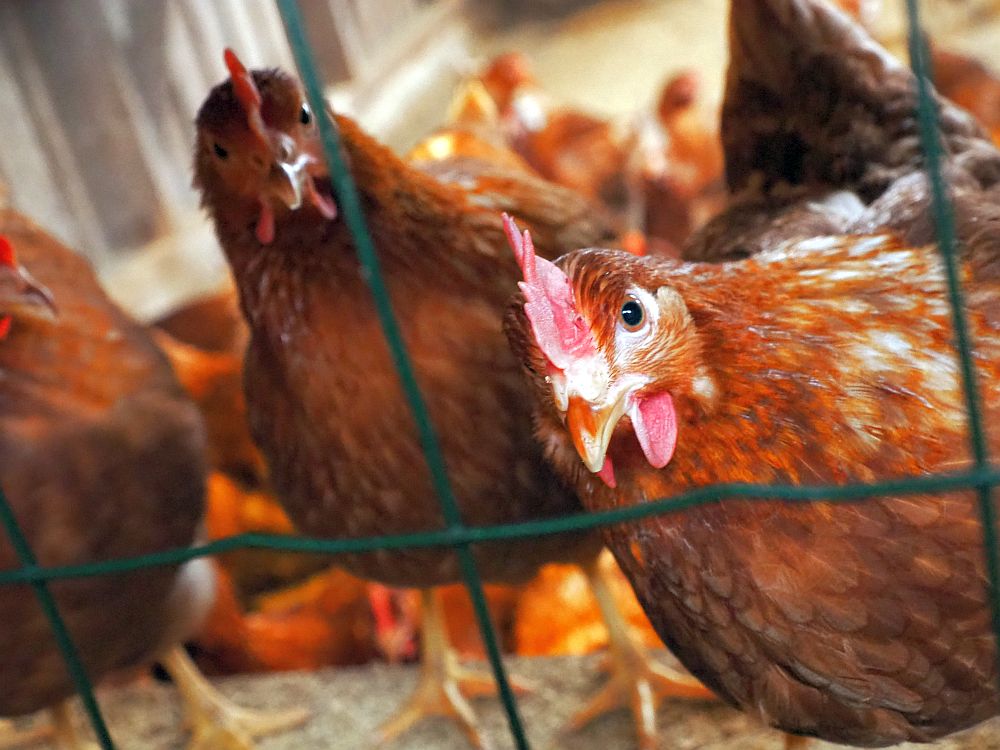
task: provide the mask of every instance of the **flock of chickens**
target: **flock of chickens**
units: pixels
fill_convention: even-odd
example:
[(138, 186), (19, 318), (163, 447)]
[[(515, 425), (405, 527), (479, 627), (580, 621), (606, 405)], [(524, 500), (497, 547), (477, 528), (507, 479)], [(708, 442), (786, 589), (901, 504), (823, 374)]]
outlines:
[[(86, 262), (18, 213), (0, 205), (0, 483), (40, 564), (50, 566), (120, 558), (181, 547), (250, 527), (336, 538), (406, 533), (445, 525), (418, 436), (321, 153), (316, 118), (333, 117), (465, 524), (495, 525), (633, 505), (717, 482), (808, 484), (862, 482), (968, 469), (973, 461), (942, 261), (937, 253), (917, 124), (915, 78), (864, 31), (872, 4), (798, 0), (739, 0), (730, 9), (730, 60), (720, 139), (698, 107), (697, 77), (685, 72), (667, 83), (651, 125), (622, 134), (611, 123), (552, 105), (519, 54), (500, 56), (459, 92), (447, 125), (401, 159), (344, 115), (312, 112), (295, 77), (276, 69), (249, 71), (227, 50), (228, 79), (211, 90), (196, 117), (195, 184), (233, 272), (236, 293), (192, 305), (146, 330), (109, 302)], [(633, 711), (639, 747), (657, 747), (656, 707), (663, 697), (718, 697), (791, 734), (863, 746), (933, 740), (1000, 712), (982, 540), (973, 491), (884, 497), (848, 505), (732, 500), (604, 529), (473, 547), (478, 570), (489, 583), (522, 584), (548, 562), (580, 565), (607, 627), (611, 659), (609, 682), (571, 722), (574, 729), (620, 705)], [(476, 747), (484, 744), (466, 696), (493, 690), (492, 677), (463, 667), (450, 641), (461, 640), (446, 587), (461, 579), (457, 555), (449, 549), (398, 549), (319, 560), (243, 552), (227, 558), (49, 585), (92, 680), (159, 661), (177, 683), (197, 748), (253, 748), (254, 738), (308, 721), (302, 710), (255, 715), (223, 700), (179, 645), (200, 630), (199, 646), (240, 668), (293, 667), (370, 655), (371, 632), (333, 649), (328, 619), (256, 644), (240, 590), (316, 573), (309, 594), (354, 622), (358, 601), (389, 654), (412, 646), (413, 602), (394, 589), (420, 589), (421, 681), (413, 697), (380, 732), (389, 741), (429, 714), (450, 716)], [(943, 85), (985, 122), (940, 97), (940, 123), (989, 449), (1000, 447), (1000, 154), (989, 135), (1000, 127), (984, 104), (998, 84), (967, 60), (936, 50)], [(31, 586), (0, 586), (0, 717), (51, 709), (57, 746), (84, 749), (66, 707), (74, 687)], [(621, 574), (600, 555), (608, 547), (658, 635), (691, 673), (665, 665), (622, 612)], [(20, 565), (13, 544), (1, 539), (0, 570)]]

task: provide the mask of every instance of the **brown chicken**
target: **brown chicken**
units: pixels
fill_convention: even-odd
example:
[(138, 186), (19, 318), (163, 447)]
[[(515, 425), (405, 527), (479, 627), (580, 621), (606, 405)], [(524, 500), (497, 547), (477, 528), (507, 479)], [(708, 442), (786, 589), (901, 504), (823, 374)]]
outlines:
[[(522, 251), (527, 304), (520, 298), (509, 311), (507, 335), (530, 375), (540, 436), (551, 462), (591, 510), (630, 505), (716, 482), (847, 483), (961, 470), (970, 466), (966, 420), (941, 263), (934, 248), (914, 113), (914, 77), (849, 21), (819, 0), (762, 0), (732, 4), (730, 37), (733, 45), (723, 126), (730, 186), (746, 193), (685, 250), (708, 257), (755, 256), (720, 265), (640, 259), (602, 249), (573, 253), (553, 266)], [(690, 669), (730, 702), (787, 731), (868, 747), (938, 737), (991, 717), (1000, 709), (982, 544), (973, 492), (874, 499), (850, 505), (728, 501), (608, 530), (606, 538), (660, 635)], [(1000, 245), (1000, 155), (968, 115), (941, 101), (946, 176), (951, 180), (990, 449), (1000, 448), (1000, 344), (995, 325)]]
[[(346, 226), (334, 214), (313, 116), (296, 80), (277, 70), (246, 72), (228, 52), (231, 79), (214, 88), (198, 114), (195, 177), (235, 276), (252, 336), (245, 368), (251, 428), (269, 463), (274, 484), (297, 527), (313, 536), (354, 537), (442, 528), (443, 520), (417, 436)], [(517, 267), (506, 252), (499, 211), (518, 211), (535, 230), (550, 256), (611, 237), (590, 204), (574, 193), (519, 170), (465, 156), (411, 166), (361, 131), (354, 121), (336, 115), (345, 155), (356, 182), (393, 303), (403, 312), (399, 323), (441, 444), (464, 522), (476, 526), (573, 513), (580, 508), (575, 496), (547, 468), (533, 439), (517, 366), (503, 340), (500, 320)], [(479, 742), (470, 707), (461, 698), (456, 681), (476, 690), (493, 682), (479, 675), (464, 679), (446, 646), (441, 615), (428, 589), (460, 580), (456, 554), (440, 549), (345, 555), (341, 561), (353, 573), (391, 585), (424, 588), (423, 639), (424, 676), (409, 707), (383, 730), (383, 737), (396, 735), (426, 713), (443, 713), (457, 719), (474, 742)], [(474, 549), (479, 570), (488, 582), (523, 582), (546, 561), (592, 562), (600, 545), (595, 535), (567, 535)], [(602, 711), (625, 700), (641, 718), (652, 715), (652, 695), (679, 680), (689, 690), (690, 678), (663, 674), (651, 666), (619, 621), (615, 636), (623, 655), (613, 680), (584, 713)], [(654, 730), (645, 718), (641, 726), (649, 744)]]
[[(555, 468), (576, 485), (584, 505), (593, 510), (632, 505), (716, 482), (845, 483), (968, 469), (966, 422), (941, 263), (934, 247), (911, 248), (889, 236), (816, 238), (793, 242), (728, 265), (674, 263), (603, 250), (578, 251), (547, 268), (525, 256), (527, 306), (518, 303), (509, 335), (534, 377), (539, 435)], [(986, 577), (974, 492), (882, 498), (855, 505), (732, 501), (612, 529), (605, 536), (659, 634), (690, 670), (727, 700), (786, 731), (874, 747), (906, 740), (928, 740), (969, 726), (998, 712), (994, 645), (986, 597)], [(966, 271), (988, 426), (1000, 415), (1000, 341), (989, 317), (1000, 296), (994, 236), (971, 249)], [(990, 429), (990, 446), (1000, 449), (1000, 432)], [(561, 321), (550, 331), (545, 316)]]
[[(860, 26), (818, 0), (759, 0), (732, 5), (730, 24), (730, 57), (722, 124), (728, 187), (733, 196), (729, 208), (695, 235), (682, 250), (685, 259), (719, 260), (745, 257), (783, 241), (827, 234), (865, 232), (886, 229), (902, 232), (909, 243), (928, 243), (933, 236), (927, 209), (928, 195), (915, 112), (917, 97), (911, 73), (879, 45)], [(988, 194), (1000, 179), (1000, 157), (985, 131), (968, 113), (939, 98), (941, 131), (946, 156), (945, 171), (953, 192), (961, 231), (975, 232), (991, 202)]]
[[(148, 335), (107, 300), (86, 262), (18, 214), (8, 210), (0, 214), (0, 252), (0, 483), (41, 565), (68, 565), (142, 554), (192, 544), (203, 512), (205, 432), (196, 409), (183, 393), (166, 360)], [(276, 726), (230, 712), (231, 708), (194, 669), (178, 643), (198, 625), (213, 596), (213, 575), (207, 561), (196, 560), (179, 567), (158, 567), (135, 573), (52, 583), (51, 588), (91, 679), (160, 659), (175, 678), (187, 705), (197, 747), (251, 747), (248, 734), (302, 721), (303, 715), (285, 716)], [(18, 715), (49, 707), (53, 710), (57, 738), (65, 747), (82, 748), (82, 740), (74, 734), (65, 703), (75, 690), (46, 620), (29, 586), (0, 587), (0, 642), (0, 715)], [(0, 569), (19, 565), (5, 534), (0, 540)], [(14, 263), (12, 245), (24, 267)]]

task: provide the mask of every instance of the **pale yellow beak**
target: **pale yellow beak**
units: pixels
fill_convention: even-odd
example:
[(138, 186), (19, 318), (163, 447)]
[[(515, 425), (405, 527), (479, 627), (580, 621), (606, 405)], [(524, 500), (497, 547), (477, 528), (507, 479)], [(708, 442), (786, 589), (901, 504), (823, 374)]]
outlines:
[(587, 468), (593, 473), (598, 473), (603, 468), (608, 447), (616, 426), (626, 410), (628, 391), (622, 391), (621, 396), (608, 405), (596, 407), (578, 395), (569, 396), (566, 412), (566, 425), (577, 451)]
[(278, 134), (277, 141), (272, 147), (275, 157), (268, 178), (268, 192), (291, 210), (297, 210), (302, 204), (307, 182), (309, 178), (308, 167), (313, 161), (312, 157), (299, 151), (292, 139), (284, 134)]

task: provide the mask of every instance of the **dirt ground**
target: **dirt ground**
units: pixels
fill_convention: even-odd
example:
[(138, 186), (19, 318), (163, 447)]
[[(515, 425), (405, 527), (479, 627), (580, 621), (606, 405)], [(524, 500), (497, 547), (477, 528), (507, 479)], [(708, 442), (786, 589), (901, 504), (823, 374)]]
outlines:
[[(218, 682), (226, 694), (244, 706), (279, 709), (302, 705), (312, 711), (312, 719), (299, 729), (261, 741), (258, 750), (367, 750), (373, 747), (374, 730), (405, 700), (417, 680), (417, 667), (375, 665), (370, 667), (229, 678)], [(599, 685), (599, 657), (510, 659), (510, 670), (533, 684), (535, 691), (519, 701), (531, 746), (535, 750), (626, 750), (635, 747), (630, 716), (624, 711), (602, 718), (577, 733), (566, 735), (560, 731), (569, 717)], [(675, 701), (663, 705), (659, 717), (663, 750), (784, 750), (783, 736), (758, 725), (742, 714), (720, 704)], [(99, 698), (119, 750), (182, 750), (186, 745), (176, 693), (170, 685), (147, 683), (101, 691)], [(442, 720), (429, 720), (384, 750), (470, 750), (456, 727)], [(932, 745), (899, 744), (899, 750), (1000, 750), (1000, 719)], [(492, 749), (501, 750), (514, 747), (499, 700), (482, 698), (474, 703)], [(808, 750), (831, 750), (838, 745), (814, 742)]]

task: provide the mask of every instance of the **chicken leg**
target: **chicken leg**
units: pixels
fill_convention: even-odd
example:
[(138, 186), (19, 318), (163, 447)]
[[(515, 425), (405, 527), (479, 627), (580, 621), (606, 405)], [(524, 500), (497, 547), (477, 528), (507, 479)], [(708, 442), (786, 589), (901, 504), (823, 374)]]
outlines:
[(714, 695), (692, 676), (659, 663), (635, 639), (615, 600), (610, 583), (608, 570), (601, 564), (600, 557), (583, 567), (609, 633), (611, 675), (605, 686), (570, 721), (567, 731), (576, 731), (604, 713), (626, 706), (633, 712), (641, 750), (654, 750), (658, 745), (656, 726), (656, 710), (663, 699), (669, 697), (705, 700), (715, 700)]
[[(421, 675), (415, 691), (404, 707), (378, 730), (378, 744), (385, 744), (393, 740), (422, 719), (434, 716), (448, 717), (457, 723), (472, 745), (478, 749), (486, 746), (478, 729), (475, 714), (465, 697), (494, 696), (497, 690), (492, 673), (467, 669), (461, 666), (455, 653), (449, 646), (441, 604), (434, 589), (421, 589), (422, 618), (421, 643)], [(511, 680), (515, 691), (524, 692), (528, 690), (527, 686)]]
[(222, 695), (200, 672), (182, 647), (175, 647), (160, 662), (175, 682), (185, 707), (186, 718), (190, 725), (192, 736), (189, 750), (253, 750), (255, 738), (281, 732), (302, 724), (309, 717), (309, 712), (303, 709), (293, 709), (272, 713), (259, 713), (237, 706)]

